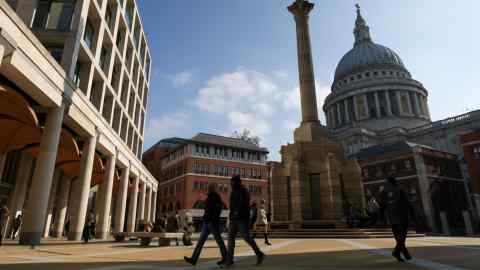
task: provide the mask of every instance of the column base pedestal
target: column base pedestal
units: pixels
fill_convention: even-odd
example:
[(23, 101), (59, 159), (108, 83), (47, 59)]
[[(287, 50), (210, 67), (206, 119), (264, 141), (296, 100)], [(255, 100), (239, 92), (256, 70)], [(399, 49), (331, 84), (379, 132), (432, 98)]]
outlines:
[(69, 232), (67, 237), (69, 241), (78, 241), (82, 240), (82, 233), (84, 232)]
[(22, 232), (20, 236), (19, 244), (22, 245), (31, 245), (33, 246), (38, 245), (40, 244), (43, 233), (44, 232)]

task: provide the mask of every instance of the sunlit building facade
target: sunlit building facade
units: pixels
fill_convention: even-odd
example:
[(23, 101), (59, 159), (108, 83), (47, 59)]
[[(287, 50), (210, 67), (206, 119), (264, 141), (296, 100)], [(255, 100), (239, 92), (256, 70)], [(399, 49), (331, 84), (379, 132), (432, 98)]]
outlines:
[(6, 202), (12, 213), (10, 220), (19, 214), (23, 214), (23, 223), (20, 244), (38, 244), (43, 236), (62, 236), (65, 222), (70, 221), (69, 240), (79, 240), (88, 211), (95, 214), (97, 238), (107, 238), (112, 226), (115, 231), (133, 231), (138, 221), (151, 219), (155, 214), (157, 182), (140, 161), (143, 146), (145, 121), (148, 99), (151, 64), (150, 52), (136, 3), (132, 0), (10, 0), (0, 2), (0, 81), (1, 119), (0, 126), (4, 132), (0, 141), (1, 146), (0, 171), (0, 200)]

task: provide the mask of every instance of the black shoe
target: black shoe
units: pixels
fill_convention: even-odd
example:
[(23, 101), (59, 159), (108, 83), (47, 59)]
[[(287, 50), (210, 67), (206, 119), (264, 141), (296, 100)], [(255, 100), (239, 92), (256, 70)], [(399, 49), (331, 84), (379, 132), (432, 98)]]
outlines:
[(266, 257), (266, 255), (262, 253), (261, 255), (257, 256), (257, 264), (256, 264), (257, 266), (262, 265), (262, 264)]
[(234, 266), (234, 262), (232, 261), (226, 261), (222, 264), (218, 266), (220, 266), (226, 268), (228, 268)]
[(412, 256), (410, 254), (406, 253), (407, 254), (404, 253), (405, 260), (412, 260)]
[(405, 260), (401, 258), (400, 254), (398, 253), (392, 252), (392, 256), (396, 259), (397, 259), (397, 261), (401, 262), (405, 262)]
[(185, 256), (184, 259), (186, 262), (194, 266), (195, 264), (196, 266), (196, 260), (195, 262), (192, 258), (188, 257)]
[(265, 242), (266, 245), (270, 246), (273, 245), (269, 242)]
[(223, 259), (217, 262), (218, 267), (219, 265), (220, 267), (225, 265), (226, 260), (224, 259)]

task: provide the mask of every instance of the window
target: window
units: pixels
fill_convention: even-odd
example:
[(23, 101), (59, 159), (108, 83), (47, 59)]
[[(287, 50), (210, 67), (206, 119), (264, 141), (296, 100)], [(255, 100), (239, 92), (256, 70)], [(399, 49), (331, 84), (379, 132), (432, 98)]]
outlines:
[(80, 78), (81, 70), (81, 66), (80, 62), (77, 62), (75, 69), (74, 76), (73, 80), (77, 87), (81, 86), (80, 85)]
[(477, 146), (474, 146), (473, 150), (474, 158), (476, 159), (480, 159), (480, 145), (475, 145)]
[(60, 47), (54, 46), (52, 47), (47, 47), (47, 49), (55, 60), (60, 63), (62, 58), (63, 51), (63, 47)]
[(74, 6), (74, 0), (40, 0), (37, 6), (33, 23), (33, 28), (51, 30), (55, 30), (66, 31), (70, 30), (71, 20), (73, 16)]
[(94, 29), (92, 25), (88, 20), (85, 27), (84, 38), (84, 40), (89, 49), (93, 49), (93, 43)]
[(113, 31), (114, 29), (114, 24), (115, 22), (111, 7), (109, 4), (106, 9), (105, 18), (106, 21), (110, 30)]

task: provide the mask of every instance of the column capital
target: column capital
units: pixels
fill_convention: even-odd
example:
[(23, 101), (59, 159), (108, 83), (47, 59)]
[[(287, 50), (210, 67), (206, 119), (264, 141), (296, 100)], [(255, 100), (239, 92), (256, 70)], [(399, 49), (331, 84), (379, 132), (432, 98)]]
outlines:
[(288, 9), (295, 17), (296, 18), (308, 18), (309, 14), (313, 9), (314, 8), (314, 4), (307, 1), (299, 0), (297, 0), (297, 1), (288, 7)]

